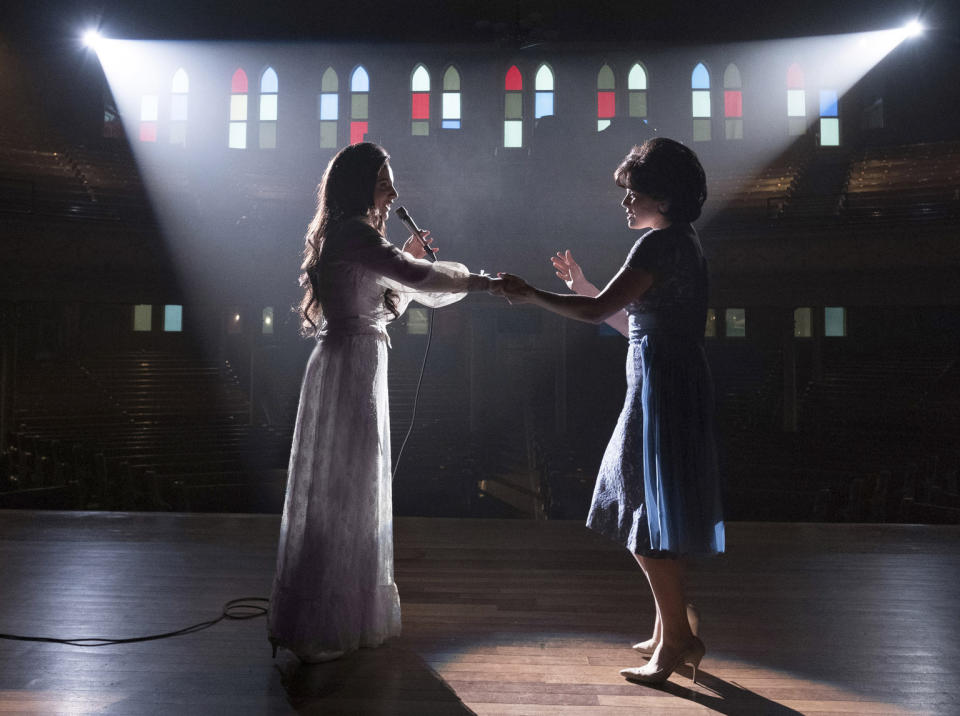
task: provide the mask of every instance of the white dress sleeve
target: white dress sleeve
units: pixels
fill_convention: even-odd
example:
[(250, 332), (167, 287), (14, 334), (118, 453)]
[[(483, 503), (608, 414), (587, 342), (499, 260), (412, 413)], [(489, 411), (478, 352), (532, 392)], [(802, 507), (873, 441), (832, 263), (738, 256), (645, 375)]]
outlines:
[(452, 304), (464, 298), (470, 289), (471, 275), (467, 267), (461, 263), (446, 261), (431, 262), (425, 259), (417, 259), (403, 252), (378, 234), (371, 227), (369, 233), (365, 232), (356, 236), (354, 246), (349, 259), (380, 275), (378, 282), (398, 295), (399, 299), (398, 311), (403, 312), (411, 300), (423, 305), (436, 308)]

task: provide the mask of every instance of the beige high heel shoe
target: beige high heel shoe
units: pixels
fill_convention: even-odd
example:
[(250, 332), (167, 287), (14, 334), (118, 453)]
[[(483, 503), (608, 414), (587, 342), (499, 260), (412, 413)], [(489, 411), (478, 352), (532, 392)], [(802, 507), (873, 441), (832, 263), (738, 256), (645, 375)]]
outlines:
[(703, 643), (698, 637), (694, 636), (684, 649), (668, 664), (655, 668), (649, 663), (643, 666), (624, 669), (618, 672), (629, 681), (647, 684), (661, 684), (667, 681), (672, 673), (683, 664), (691, 664), (693, 671), (693, 682), (697, 684), (697, 670), (702, 659), (705, 654), (705, 647)]
[[(698, 635), (700, 619), (699, 612), (691, 602), (686, 605), (686, 612), (691, 631), (694, 636)], [(661, 639), (652, 637), (649, 639), (632, 645), (633, 649), (650, 656), (656, 649)]]

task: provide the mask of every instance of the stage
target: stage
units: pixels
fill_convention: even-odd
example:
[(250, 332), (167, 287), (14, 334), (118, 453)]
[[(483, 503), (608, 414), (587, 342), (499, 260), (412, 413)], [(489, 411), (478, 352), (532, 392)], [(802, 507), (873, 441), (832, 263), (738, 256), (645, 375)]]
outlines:
[[(630, 684), (617, 671), (644, 662), (628, 645), (648, 635), (653, 622), (652, 598), (640, 571), (627, 553), (575, 522), (402, 518), (396, 522), (396, 577), (403, 607), (404, 635), (376, 650), (363, 650), (330, 664), (302, 667), (285, 653), (272, 660), (262, 618), (220, 623), (204, 631), (165, 640), (91, 648), (16, 641), (0, 641), (0, 713), (141, 714), (552, 714), (717, 713), (736, 714), (960, 714), (960, 688), (955, 677), (960, 648), (960, 527), (757, 523), (728, 524), (728, 554), (694, 565), (689, 592), (701, 611), (701, 634), (708, 648), (696, 686), (685, 667), (662, 688)], [(59, 637), (127, 637), (177, 629), (218, 616), (224, 603), (237, 597), (269, 596), (280, 517), (272, 515), (0, 511), (0, 632)]]

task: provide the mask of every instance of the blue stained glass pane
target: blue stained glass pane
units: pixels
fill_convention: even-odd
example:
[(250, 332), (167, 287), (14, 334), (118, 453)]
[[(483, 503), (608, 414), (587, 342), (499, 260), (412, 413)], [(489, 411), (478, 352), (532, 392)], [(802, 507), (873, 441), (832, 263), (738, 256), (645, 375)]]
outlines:
[(838, 117), (838, 96), (836, 90), (820, 90), (820, 117)]
[(182, 306), (178, 305), (166, 305), (164, 308), (164, 331), (169, 332), (178, 332), (182, 331)]
[(709, 74), (705, 66), (700, 62), (694, 69), (692, 76), (692, 89), (710, 89), (710, 83)]
[(535, 99), (535, 118), (552, 115), (554, 114), (554, 107), (553, 103), (554, 97), (554, 92), (536, 92)]
[(325, 93), (320, 96), (319, 119), (324, 120), (336, 120), (338, 117), (338, 95)]
[(263, 74), (261, 80), (261, 93), (278, 93), (278, 76), (274, 69), (268, 67)]
[(369, 78), (367, 72), (362, 66), (358, 66), (354, 72), (351, 79), (351, 91), (356, 92), (369, 92)]
[(442, 129), (461, 129), (461, 120), (442, 120)]

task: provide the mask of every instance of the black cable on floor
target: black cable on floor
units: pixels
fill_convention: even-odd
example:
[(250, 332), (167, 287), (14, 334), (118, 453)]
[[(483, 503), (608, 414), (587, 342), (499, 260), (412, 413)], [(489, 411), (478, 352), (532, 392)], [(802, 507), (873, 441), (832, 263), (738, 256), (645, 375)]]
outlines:
[(92, 637), (67, 639), (48, 637), (26, 636), (7, 634), (0, 634), (0, 639), (23, 641), (54, 643), (83, 647), (93, 647), (142, 642), (169, 638), (194, 633), (208, 628), (225, 619), (238, 620), (246, 620), (266, 615), (269, 599), (260, 597), (248, 597), (230, 600), (224, 604), (221, 615), (215, 619), (189, 626), (179, 630), (158, 634), (118, 639)]

